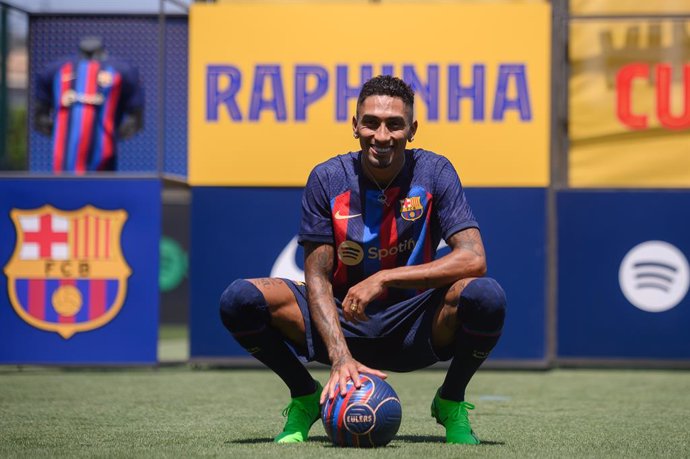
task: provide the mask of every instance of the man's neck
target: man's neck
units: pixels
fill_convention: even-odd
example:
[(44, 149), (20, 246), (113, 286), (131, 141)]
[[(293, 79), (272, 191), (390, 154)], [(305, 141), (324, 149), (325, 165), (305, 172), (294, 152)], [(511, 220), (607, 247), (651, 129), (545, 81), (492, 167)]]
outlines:
[(387, 187), (397, 176), (404, 166), (405, 160), (404, 152), (400, 157), (396, 157), (392, 163), (388, 167), (382, 168), (378, 168), (371, 166), (363, 154), (361, 160), (363, 169), (368, 178), (376, 183), (381, 188)]

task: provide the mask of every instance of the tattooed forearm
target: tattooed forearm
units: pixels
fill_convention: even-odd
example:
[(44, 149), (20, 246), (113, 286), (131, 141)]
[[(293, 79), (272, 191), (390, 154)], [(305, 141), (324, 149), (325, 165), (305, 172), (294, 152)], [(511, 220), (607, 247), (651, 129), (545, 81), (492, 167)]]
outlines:
[(337, 308), (333, 296), (331, 277), (334, 261), (334, 250), (332, 246), (325, 244), (318, 245), (314, 244), (308, 244), (305, 248), (305, 278), (307, 286), (309, 308), (316, 327), (325, 343), (328, 350), (330, 359), (333, 364), (340, 359), (350, 356), (340, 325)]
[(449, 254), (426, 264), (400, 267), (382, 271), (378, 274), (382, 280), (382, 284), (386, 287), (411, 288), (432, 288), (449, 285), (463, 278), (479, 277), (484, 275), (486, 271), (486, 265), (485, 254), (480, 234), (477, 228), (470, 228), (454, 234), (447, 241), (452, 250)]

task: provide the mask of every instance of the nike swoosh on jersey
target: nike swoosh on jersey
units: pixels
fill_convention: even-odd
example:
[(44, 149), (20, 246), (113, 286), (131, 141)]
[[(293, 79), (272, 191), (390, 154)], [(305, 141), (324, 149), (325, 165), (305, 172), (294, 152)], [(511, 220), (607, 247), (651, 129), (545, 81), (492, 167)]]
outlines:
[(335, 214), (335, 219), (339, 220), (348, 219), (356, 217), (361, 216), (361, 212), (360, 214), (344, 215), (341, 215), (339, 209)]

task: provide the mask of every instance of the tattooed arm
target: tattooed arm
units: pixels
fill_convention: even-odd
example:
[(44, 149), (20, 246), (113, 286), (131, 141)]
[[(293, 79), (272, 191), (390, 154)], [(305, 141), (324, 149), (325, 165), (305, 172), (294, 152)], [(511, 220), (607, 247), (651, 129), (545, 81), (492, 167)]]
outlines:
[(452, 250), (445, 256), (426, 264), (401, 267), (381, 272), (383, 287), (426, 288), (433, 288), (448, 285), (463, 278), (472, 277), (482, 277), (486, 272), (486, 264), (485, 253), (479, 230), (475, 228), (469, 228), (454, 234), (449, 238), (448, 243)]
[(331, 278), (334, 261), (334, 248), (328, 244), (322, 244), (306, 243), (305, 248), (305, 276), (310, 312), (315, 324), (327, 347), (332, 364), (351, 356), (344, 338), (340, 324), (336, 304), (334, 300)]
[(331, 375), (321, 395), (321, 403), (325, 402), (325, 397), (333, 398), (336, 384), (340, 384), (341, 394), (345, 395), (345, 387), (348, 379), (352, 379), (355, 383), (356, 387), (360, 387), (359, 376), (359, 371), (368, 371), (383, 378), (387, 377), (384, 373), (367, 367), (353, 359), (347, 346), (340, 323), (336, 304), (334, 299), (331, 279), (334, 262), (334, 247), (329, 244), (305, 243), (305, 275), (310, 313), (314, 323), (327, 348), (331, 365)]
[(447, 241), (452, 250), (449, 254), (431, 262), (419, 265), (405, 266), (380, 271), (351, 288), (343, 300), (344, 305), (352, 301), (366, 305), (381, 294), (387, 287), (410, 288), (433, 288), (451, 284), (461, 279), (471, 277), (482, 277), (486, 272), (486, 264), (484, 248), (478, 228), (469, 228), (452, 235)]

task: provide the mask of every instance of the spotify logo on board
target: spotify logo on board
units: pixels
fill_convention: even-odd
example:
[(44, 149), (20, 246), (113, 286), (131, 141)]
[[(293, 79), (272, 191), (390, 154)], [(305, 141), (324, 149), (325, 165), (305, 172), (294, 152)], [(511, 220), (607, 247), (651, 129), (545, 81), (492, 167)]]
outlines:
[(624, 257), (619, 268), (619, 281), (622, 292), (628, 301), (636, 307), (646, 312), (664, 312), (677, 306), (686, 296), (690, 283), (690, 270), (687, 259), (683, 253), (678, 248), (671, 244), (663, 241), (647, 241), (632, 248)]

